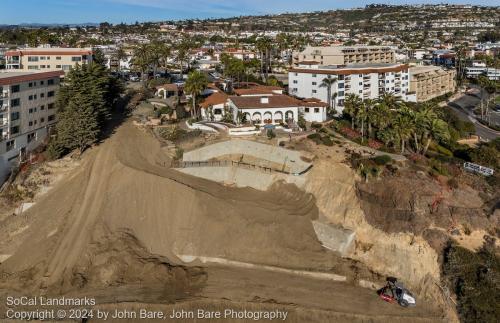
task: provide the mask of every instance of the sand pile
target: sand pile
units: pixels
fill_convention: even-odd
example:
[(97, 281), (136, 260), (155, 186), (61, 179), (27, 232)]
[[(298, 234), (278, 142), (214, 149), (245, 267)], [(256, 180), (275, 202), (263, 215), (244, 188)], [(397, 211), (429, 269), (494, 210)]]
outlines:
[[(250, 189), (232, 188), (177, 172), (162, 166), (166, 158), (157, 142), (147, 134), (125, 123), (112, 138), (87, 155), (80, 170), (64, 181), (26, 213), (36, 221), (26, 231), (27, 238), (14, 255), (0, 265), (0, 271), (4, 280), (0, 284), (2, 288), (25, 288), (36, 290), (43, 288), (55, 293), (64, 292), (95, 285), (108, 286), (122, 281), (146, 284), (157, 280), (153, 272), (169, 274), (159, 274), (165, 282), (184, 282), (179, 289), (178, 297), (198, 286), (201, 281), (199, 269), (184, 268), (176, 255), (190, 255), (225, 258), (239, 261), (293, 268), (311, 268), (325, 270), (337, 267), (338, 257), (322, 248), (316, 237), (311, 221), (319, 216), (313, 195), (304, 193), (291, 184), (275, 184), (266, 192)], [(147, 258), (155, 259), (149, 266), (143, 268)]]

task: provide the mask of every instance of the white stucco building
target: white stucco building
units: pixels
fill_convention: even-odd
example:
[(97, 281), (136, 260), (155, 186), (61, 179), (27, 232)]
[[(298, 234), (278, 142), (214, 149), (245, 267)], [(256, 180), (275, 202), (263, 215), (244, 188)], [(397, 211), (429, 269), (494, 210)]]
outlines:
[(64, 73), (63, 71), (41, 72), (17, 72), (0, 72), (0, 185), (4, 180), (13, 164), (27, 157), (29, 153), (43, 142), (47, 136), (49, 128), (56, 123), (56, 114), (55, 101), (60, 82), (60, 78)]
[(243, 113), (246, 120), (258, 125), (286, 123), (291, 124), (296, 124), (298, 120), (299, 108), (299, 101), (291, 97), (284, 95), (276, 95), (272, 96), (230, 96), (228, 100), (228, 105), (233, 114), (234, 122), (237, 122), (237, 117), (239, 112)]
[(331, 88), (331, 93), (335, 100), (332, 99), (332, 106), (340, 113), (343, 109), (345, 98), (348, 94), (356, 94), (362, 99), (376, 99), (384, 93), (391, 93), (400, 98), (406, 101), (409, 90), (409, 74), (408, 65), (404, 64), (384, 64), (321, 66), (313, 63), (309, 63), (289, 70), (289, 93), (299, 98), (316, 98), (328, 104), (328, 88), (321, 86), (325, 78), (336, 79), (336, 81)]

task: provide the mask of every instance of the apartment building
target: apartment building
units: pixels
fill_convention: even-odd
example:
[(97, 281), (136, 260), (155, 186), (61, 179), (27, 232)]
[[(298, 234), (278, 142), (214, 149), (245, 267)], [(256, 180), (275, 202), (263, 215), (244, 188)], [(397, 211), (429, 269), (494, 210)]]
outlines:
[(56, 122), (56, 116), (55, 101), (60, 82), (60, 78), (64, 73), (63, 71), (37, 72), (6, 71), (0, 73), (0, 183), (2, 183), (9, 172), (12, 165), (22, 158), (24, 158), (46, 138), (50, 127)]
[(323, 102), (328, 103), (328, 88), (322, 85), (324, 78), (335, 78), (336, 82), (331, 86), (331, 92), (335, 99), (332, 106), (340, 113), (343, 109), (345, 98), (348, 94), (353, 94), (357, 95), (362, 99), (376, 99), (384, 93), (391, 93), (405, 101), (408, 100), (407, 94), (409, 90), (409, 74), (408, 65), (404, 64), (379, 64), (359, 65), (351, 64), (353, 65), (341, 66), (299, 65), (300, 66), (289, 70), (289, 93), (300, 98), (313, 98), (321, 100)]
[(395, 52), (392, 48), (384, 46), (341, 46), (319, 47), (308, 46), (301, 52), (294, 52), (293, 57), (294, 66), (298, 66), (302, 62), (315, 62), (320, 65), (337, 65), (360, 64), (385, 63), (395, 63)]
[(409, 95), (413, 98), (409, 101), (422, 102), (438, 97), (447, 93), (454, 92), (456, 87), (456, 71), (453, 69), (446, 70), (437, 66), (419, 66), (410, 68), (410, 91)]
[(83, 64), (92, 62), (92, 55), (93, 53), (91, 48), (28, 48), (22, 49), (8, 51), (5, 53), (6, 63), (6, 69), (9, 70), (34, 71), (53, 71), (62, 70), (66, 72), (68, 71), (77, 64)]

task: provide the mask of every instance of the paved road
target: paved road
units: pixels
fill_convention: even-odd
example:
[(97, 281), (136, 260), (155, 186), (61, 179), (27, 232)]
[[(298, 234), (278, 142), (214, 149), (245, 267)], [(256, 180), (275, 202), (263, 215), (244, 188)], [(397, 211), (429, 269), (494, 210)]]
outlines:
[[(465, 95), (449, 103), (448, 105), (456, 114), (460, 119), (474, 123), (476, 130), (476, 134), (482, 138), (488, 140), (492, 140), (500, 136), (500, 132), (491, 129), (485, 126), (480, 123), (474, 118), (472, 110), (473, 110), (475, 106), (479, 104), (480, 100), (478, 97), (470, 95)], [(498, 122), (500, 122), (500, 114), (492, 113), (492, 118), (498, 118)]]

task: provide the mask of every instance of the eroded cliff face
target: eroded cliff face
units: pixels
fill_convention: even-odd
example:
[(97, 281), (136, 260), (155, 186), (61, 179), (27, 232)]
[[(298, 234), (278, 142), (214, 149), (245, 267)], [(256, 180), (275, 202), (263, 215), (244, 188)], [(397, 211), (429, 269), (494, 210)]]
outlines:
[(499, 212), (494, 201), (498, 201), (497, 193), (469, 185), (467, 178), (460, 181), (460, 186), (453, 188), (449, 187), (444, 179), (435, 179), (424, 173), (405, 167), (400, 168), (396, 175), (387, 175), (378, 180), (362, 181), (353, 169), (345, 161), (347, 155), (341, 150), (326, 153), (319, 148), (312, 147), (318, 157), (305, 185), (306, 191), (314, 194), (321, 215), (328, 219), (330, 223), (356, 231), (355, 246), (348, 257), (359, 261), (381, 276), (395, 276), (407, 284), (418, 296), (440, 304), (447, 313), (450, 320), (457, 320), (456, 314), (447, 301), (440, 287), (441, 281), (440, 271), (443, 251), (451, 238), (469, 249), (476, 249), (483, 244), (485, 236), (495, 235), (499, 224)]

